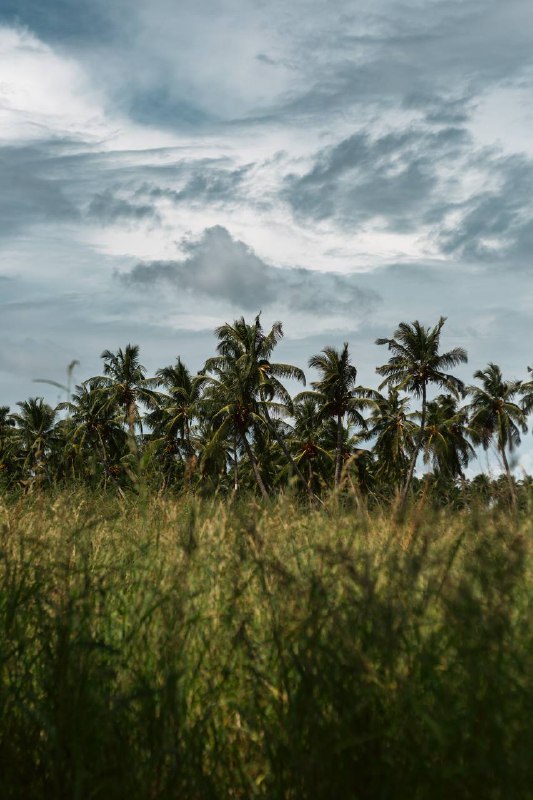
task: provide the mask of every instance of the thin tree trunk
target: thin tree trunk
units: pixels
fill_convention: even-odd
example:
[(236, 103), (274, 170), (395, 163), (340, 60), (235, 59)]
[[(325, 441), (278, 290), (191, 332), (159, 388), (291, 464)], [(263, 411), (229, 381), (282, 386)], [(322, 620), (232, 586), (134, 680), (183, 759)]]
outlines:
[(184, 416), (184, 425), (185, 439), (189, 457), (193, 453), (193, 449), (190, 437), (190, 433), (189, 422), (187, 416)]
[(416, 445), (411, 458), (408, 474), (401, 494), (400, 503), (400, 509), (403, 510), (406, 504), (407, 498), (412, 481), (417, 460), (423, 442), (425, 430), (426, 412), (427, 399), (426, 396), (426, 387), (424, 384), (422, 391), (422, 408), (421, 423)]
[(133, 455), (137, 458), (138, 456), (138, 449), (135, 434), (136, 407), (134, 401), (127, 404), (126, 415), (126, 419), (128, 430), (128, 436), (130, 449)]
[(343, 438), (342, 415), (338, 412), (337, 419), (337, 436), (336, 459), (334, 483), (335, 489), (338, 489), (340, 483), (342, 468), (342, 450)]
[(40, 488), (40, 487), (44, 481), (44, 474), (45, 470), (44, 457), (43, 453), (40, 448), (35, 452), (34, 467), (34, 473), (32, 483), (32, 487)]
[(269, 496), (261, 476), (256, 460), (249, 442), (244, 431), (241, 431), (241, 438), (247, 455), (251, 463), (255, 478), (263, 499), (268, 500)]
[(505, 451), (505, 447), (502, 441), (500, 439), (499, 447), (507, 478), (509, 487), (511, 503), (513, 510), (516, 510), (516, 495), (513, 481), (507, 457)]
[(233, 450), (234, 458), (234, 492), (237, 493), (239, 489), (239, 477), (238, 460), (237, 437), (237, 433), (235, 430), (234, 435), (234, 446)]
[(274, 436), (278, 444), (281, 448), (286, 458), (296, 474), (302, 482), (311, 499), (322, 505), (321, 499), (316, 496), (308, 485), (306, 480), (298, 465), (295, 461), (286, 444), (274, 425), (270, 416), (266, 404), (263, 408), (268, 425)]
[(186, 469), (188, 488), (190, 492), (192, 485), (193, 454), (193, 449), (191, 444), (189, 427), (188, 420), (186, 416), (184, 416), (184, 429), (186, 448), (187, 451), (186, 456)]
[(98, 448), (100, 451), (100, 455), (102, 460), (102, 464), (104, 473), (104, 490), (108, 489), (107, 488), (108, 472), (107, 460), (107, 456), (105, 446), (103, 443), (102, 438), (98, 431)]
[(133, 457), (133, 464), (126, 466), (126, 471), (136, 492), (139, 490), (141, 473), (140, 466), (140, 458), (139, 451), (135, 434), (135, 422), (137, 418), (137, 409), (134, 399), (127, 404), (126, 420), (128, 431), (128, 444), (130, 452)]

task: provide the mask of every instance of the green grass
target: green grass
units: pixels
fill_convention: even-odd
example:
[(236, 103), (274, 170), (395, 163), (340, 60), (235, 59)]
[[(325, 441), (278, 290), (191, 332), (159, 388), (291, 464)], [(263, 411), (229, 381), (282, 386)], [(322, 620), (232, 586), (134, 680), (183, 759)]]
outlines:
[(281, 501), (265, 509), (252, 501), (235, 506), (191, 500), (118, 501), (110, 498), (63, 494), (56, 497), (35, 496), (0, 507), (0, 798), (202, 799), (217, 798), (367, 798), (383, 800), (533, 798), (532, 749), (533, 736), (532, 521), (490, 514), (415, 513), (401, 525), (387, 517), (333, 507), (316, 512)]

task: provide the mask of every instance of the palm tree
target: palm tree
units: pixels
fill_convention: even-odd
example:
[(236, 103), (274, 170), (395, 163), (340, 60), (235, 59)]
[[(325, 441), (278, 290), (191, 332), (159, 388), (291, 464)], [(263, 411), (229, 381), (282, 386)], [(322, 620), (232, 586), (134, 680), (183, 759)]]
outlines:
[(251, 325), (247, 324), (242, 316), (231, 325), (226, 324), (216, 329), (215, 334), (219, 341), (217, 349), (219, 355), (207, 362), (205, 368), (209, 370), (212, 366), (222, 367), (232, 362), (238, 362), (247, 375), (250, 391), (257, 399), (270, 432), (274, 437), (288, 462), (311, 496), (318, 500), (309, 489), (307, 482), (298, 465), (292, 456), (279, 427), (271, 417), (271, 412), (276, 416), (284, 416), (292, 413), (293, 407), (291, 396), (280, 380), (289, 379), (300, 381), (305, 385), (305, 375), (301, 369), (291, 364), (272, 362), (271, 357), (276, 346), (283, 337), (282, 322), (275, 322), (268, 333), (263, 330), (259, 313)]
[(530, 414), (533, 410), (533, 367), (528, 367), (527, 369), (531, 376), (528, 381), (523, 383), (521, 389), (523, 396), (522, 406), (525, 413)]
[(486, 450), (494, 439), (506, 473), (512, 506), (516, 506), (516, 495), (511, 472), (507, 457), (506, 448), (511, 452), (521, 442), (520, 433), (527, 433), (527, 421), (526, 412), (513, 400), (524, 392), (521, 381), (505, 381), (499, 366), (490, 362), (486, 369), (476, 371), (473, 376), (481, 382), (481, 387), (475, 386), (467, 387), (472, 400), (468, 407), (470, 414), (470, 423), (478, 442)]
[[(233, 472), (234, 492), (238, 491), (239, 485), (238, 453), (236, 453), (235, 441), (236, 437), (228, 425), (227, 436), (215, 436), (220, 425), (220, 420), (214, 419), (207, 414), (200, 413), (194, 436), (195, 449), (198, 454), (198, 462), (200, 475), (203, 483), (208, 483), (215, 491), (228, 489), (228, 463), (233, 464)], [(205, 410), (209, 407), (206, 401)], [(237, 439), (237, 450), (239, 445)]]
[(325, 473), (325, 467), (331, 459), (330, 453), (326, 446), (325, 437), (325, 425), (323, 420), (319, 422), (318, 401), (315, 396), (299, 397), (294, 400), (292, 411), (293, 423), (292, 430), (289, 436), (289, 441), (295, 452), (294, 459), (298, 465), (299, 469), (306, 470), (309, 489), (314, 492), (313, 483), (316, 479), (315, 474), (317, 465), (324, 469), (320, 470)]
[(394, 338), (380, 338), (375, 341), (379, 345), (387, 345), (392, 354), (387, 364), (380, 366), (375, 370), (385, 378), (380, 385), (380, 390), (386, 385), (403, 391), (410, 392), (422, 400), (419, 431), (412, 454), (407, 476), (401, 496), (401, 507), (404, 507), (411, 484), (418, 455), (424, 440), (427, 408), (427, 388), (432, 384), (445, 389), (457, 396), (463, 391), (463, 382), (446, 372), (459, 364), (467, 362), (467, 353), (463, 348), (457, 347), (443, 354), (439, 353), (441, 330), (447, 318), (441, 317), (434, 327), (425, 327), (417, 320), (410, 324), (401, 322), (394, 334)]
[(456, 398), (448, 394), (438, 396), (427, 404), (426, 427), (424, 445), (424, 460), (427, 464), (431, 460), (434, 468), (441, 476), (453, 479), (462, 477), (464, 469), (475, 455), (475, 451), (470, 440), (474, 434), (468, 426), (468, 414), (467, 409), (458, 407)]
[(250, 372), (246, 361), (224, 358), (219, 361), (212, 359), (206, 364), (206, 372), (202, 375), (205, 388), (200, 405), (203, 412), (217, 423), (211, 439), (203, 454), (203, 460), (208, 459), (211, 453), (219, 449), (222, 441), (231, 435), (235, 445), (235, 454), (239, 441), (242, 445), (252, 468), (255, 479), (263, 499), (268, 499), (268, 493), (260, 472), (259, 467), (248, 438), (248, 433), (253, 431), (254, 427), (266, 425), (253, 390), (254, 385), (250, 378)]
[(39, 482), (46, 470), (46, 459), (54, 443), (54, 426), (56, 419), (56, 412), (52, 407), (45, 403), (41, 396), (17, 403), (21, 412), (11, 415), (16, 425), (16, 437), (24, 459), (24, 466), (29, 472), (31, 482)]
[(15, 425), (15, 421), (10, 414), (10, 410), (9, 406), (0, 406), (0, 453), (6, 440), (10, 435)]
[(70, 401), (58, 405), (57, 410), (67, 409), (69, 426), (68, 439), (79, 451), (81, 460), (85, 462), (91, 453), (98, 453), (103, 467), (105, 483), (109, 477), (114, 480), (112, 463), (120, 460), (125, 448), (125, 434), (121, 424), (121, 414), (119, 409), (108, 401), (106, 394), (102, 392), (101, 379), (94, 377), (75, 387)]
[[(194, 418), (198, 412), (202, 391), (202, 386), (206, 378), (202, 375), (193, 376), (178, 356), (175, 364), (157, 370), (154, 382), (157, 386), (165, 389), (165, 393), (160, 395), (158, 404), (146, 417), (147, 423), (152, 427), (153, 437), (165, 443), (165, 452), (172, 457), (176, 454), (185, 459), (186, 472), (190, 486), (192, 479), (192, 466), (196, 459), (191, 437), (191, 428)], [(180, 451), (180, 444), (183, 449), (183, 457)]]
[(414, 446), (414, 437), (417, 427), (414, 421), (415, 413), (409, 411), (409, 397), (400, 397), (399, 390), (392, 388), (386, 396), (376, 391), (373, 396), (374, 404), (365, 438), (374, 441), (374, 451), (377, 457), (378, 465), (376, 471), (376, 478), (388, 485), (398, 488), (408, 467)]
[(12, 457), (14, 448), (13, 447), (15, 421), (10, 413), (10, 406), (0, 406), (0, 477), (3, 477), (10, 472), (13, 465)]
[(320, 373), (320, 378), (312, 383), (314, 391), (303, 392), (295, 399), (314, 398), (318, 401), (318, 421), (323, 420), (329, 417), (335, 419), (336, 431), (335, 464), (334, 484), (335, 490), (340, 486), (343, 458), (344, 420), (346, 416), (349, 422), (358, 424), (364, 430), (366, 426), (366, 422), (362, 415), (361, 410), (372, 406), (372, 392), (357, 385), (357, 370), (350, 360), (348, 343), (344, 343), (343, 349), (339, 351), (332, 347), (327, 347), (309, 359), (309, 366)]
[(125, 422), (128, 430), (130, 446), (133, 453), (137, 455), (137, 445), (135, 435), (135, 426), (141, 423), (138, 405), (141, 401), (150, 406), (156, 402), (158, 394), (150, 388), (154, 382), (145, 378), (146, 372), (145, 368), (139, 361), (139, 346), (128, 344), (124, 350), (120, 348), (116, 353), (106, 350), (100, 355), (104, 362), (104, 377), (100, 379), (100, 389), (110, 404), (122, 408)]
[(155, 383), (160, 387), (164, 388), (167, 393), (160, 398), (160, 409), (163, 415), (165, 431), (174, 437), (179, 434), (188, 458), (195, 452), (191, 441), (191, 423), (196, 414), (201, 394), (201, 388), (205, 378), (201, 375), (193, 377), (188, 369), (178, 356), (175, 364), (159, 369), (156, 373)]

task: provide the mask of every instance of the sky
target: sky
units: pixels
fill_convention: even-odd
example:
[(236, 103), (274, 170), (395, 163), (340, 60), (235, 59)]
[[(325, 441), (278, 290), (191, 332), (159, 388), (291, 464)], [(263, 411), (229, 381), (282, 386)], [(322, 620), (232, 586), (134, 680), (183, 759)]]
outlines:
[[(58, 391), (33, 379), (64, 381), (68, 363), (77, 358), (76, 381), (101, 373), (100, 352), (136, 342), (149, 372), (179, 356), (195, 371), (214, 350), (213, 328), (242, 315), (251, 320), (260, 310), (265, 326), (282, 319), (285, 333), (278, 357), (305, 367), (311, 354), (348, 340), (362, 384), (378, 386), (375, 368), (389, 357), (374, 339), (391, 336), (400, 320), (432, 325), (445, 315), (442, 347), (465, 346), (470, 362), (456, 372), (469, 384), (474, 371), (496, 361), (508, 378), (524, 379), (533, 360), (533, 7), (530, 0), (333, 0), (329, 4), (310, 0), (122, 0), (0, 0), (0, 404), (10, 404), (36, 394), (56, 403)], [(528, 433), (516, 458), (516, 467), (533, 471), (533, 436)]]

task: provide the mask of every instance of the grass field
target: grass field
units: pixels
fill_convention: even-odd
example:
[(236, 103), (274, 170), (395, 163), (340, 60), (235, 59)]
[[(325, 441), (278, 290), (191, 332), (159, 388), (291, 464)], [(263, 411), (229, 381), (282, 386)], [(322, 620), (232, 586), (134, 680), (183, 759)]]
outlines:
[(487, 513), (413, 512), (402, 525), (387, 517), (334, 506), (318, 512), (281, 500), (266, 508), (251, 500), (235, 506), (191, 499), (139, 501), (67, 494), (19, 499), (0, 506), (0, 798), (203, 799), (226, 798), (363, 798), (383, 800), (533, 798), (533, 637), (531, 548), (533, 520)]

